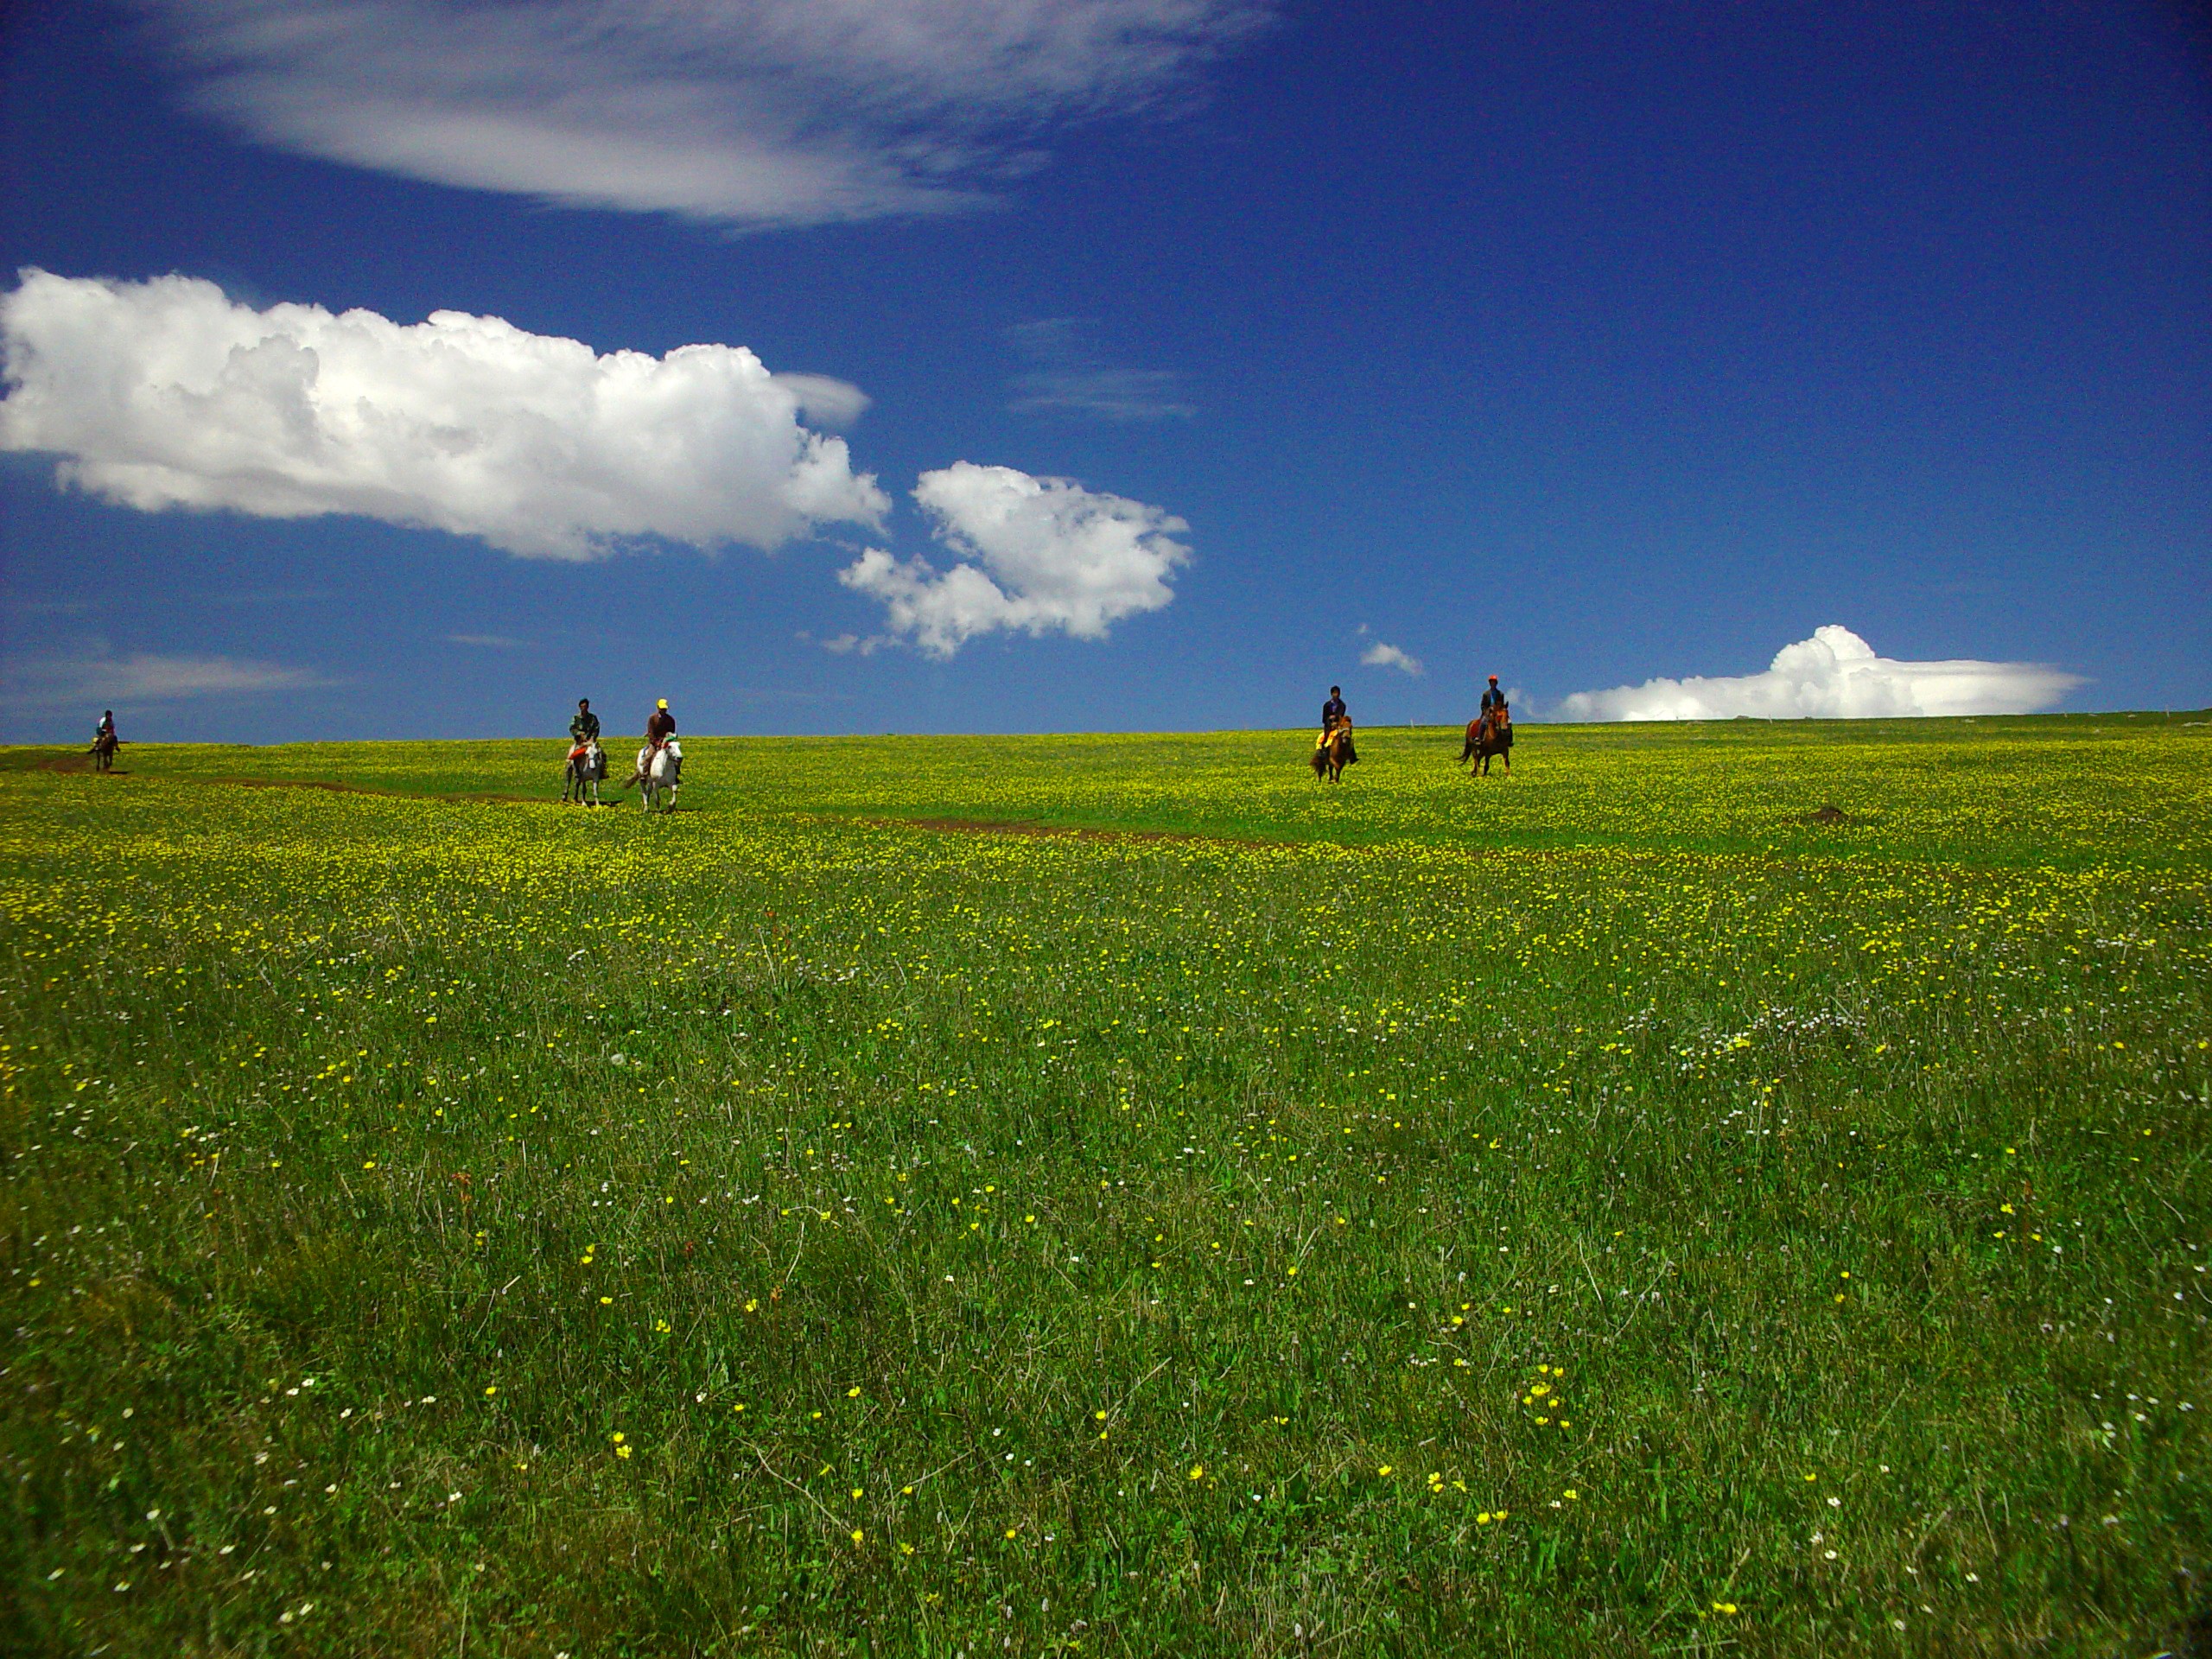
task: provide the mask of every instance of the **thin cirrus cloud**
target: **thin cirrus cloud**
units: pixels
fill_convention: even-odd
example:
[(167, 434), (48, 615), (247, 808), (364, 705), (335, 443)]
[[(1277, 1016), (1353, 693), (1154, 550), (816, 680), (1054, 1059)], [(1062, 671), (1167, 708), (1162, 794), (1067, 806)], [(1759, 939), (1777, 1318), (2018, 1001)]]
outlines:
[(1029, 366), (1013, 381), (1011, 409), (1018, 412), (1049, 412), (1123, 422), (1138, 422), (1192, 417), (1196, 407), (1180, 398), (1180, 378), (1173, 372), (1118, 367), (1105, 361), (1097, 342), (1096, 324), (1087, 319), (1051, 318), (1018, 324), (1006, 330), (1007, 339)]
[[(874, 548), (838, 574), (842, 584), (884, 605), (888, 640), (911, 642), (927, 655), (946, 659), (970, 639), (1001, 631), (1039, 635), (1057, 632), (1089, 641), (1103, 639), (1117, 620), (1164, 607), (1173, 601), (1170, 577), (1189, 557), (1189, 549), (1172, 537), (1189, 529), (1185, 521), (1154, 505), (1083, 487), (1069, 480), (1036, 477), (1014, 468), (963, 462), (921, 475), (913, 495), (934, 523), (935, 536), (962, 559), (942, 573), (919, 557), (903, 561)], [(832, 650), (855, 648), (842, 639), (830, 643)]]
[(1394, 668), (1417, 678), (1426, 673), (1423, 661), (1395, 645), (1378, 641), (1364, 650), (1359, 660), (1365, 666)]
[(0, 448), (59, 455), (58, 483), (127, 507), (222, 509), (275, 519), (346, 513), (477, 538), (522, 557), (588, 561), (649, 537), (710, 550), (731, 543), (769, 548), (830, 522), (877, 526), (890, 503), (869, 475), (853, 472), (846, 443), (801, 423), (810, 409), (849, 423), (866, 404), (859, 391), (822, 376), (775, 376), (744, 346), (691, 344), (659, 357), (529, 334), (500, 319), (442, 310), (411, 326), (369, 312), (283, 303), (260, 311), (230, 301), (214, 283), (179, 275), (135, 283), (31, 271), (0, 301), (6, 397), (0, 404)]
[(2083, 679), (2045, 664), (1971, 660), (1906, 661), (1879, 657), (1863, 639), (1840, 625), (1816, 627), (1811, 638), (1783, 647), (1764, 673), (1739, 677), (1654, 678), (1638, 685), (1573, 694), (1562, 701), (1554, 717), (1564, 721), (1675, 721), (1733, 718), (1866, 718), (2032, 713), (2053, 707)]
[(1199, 70), (1269, 25), (1278, 0), (665, 0), (625, 7), (582, 0), (485, 4), (477, 0), (135, 0), (198, 106), (276, 148), (419, 179), (581, 207), (659, 212), (743, 226), (812, 224), (969, 210), (1000, 200), (1008, 183), (1043, 164), (1040, 140), (1054, 124), (1170, 107), (1194, 92)]

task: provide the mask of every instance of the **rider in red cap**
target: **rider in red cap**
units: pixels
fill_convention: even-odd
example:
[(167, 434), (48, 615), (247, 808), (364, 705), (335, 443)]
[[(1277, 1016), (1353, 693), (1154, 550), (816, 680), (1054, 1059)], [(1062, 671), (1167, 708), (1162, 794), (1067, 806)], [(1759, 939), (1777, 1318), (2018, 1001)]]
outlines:
[(1488, 689), (1483, 693), (1480, 704), (1480, 711), (1486, 715), (1494, 709), (1503, 709), (1507, 705), (1507, 700), (1504, 693), (1500, 690), (1497, 675), (1493, 674), (1489, 677)]

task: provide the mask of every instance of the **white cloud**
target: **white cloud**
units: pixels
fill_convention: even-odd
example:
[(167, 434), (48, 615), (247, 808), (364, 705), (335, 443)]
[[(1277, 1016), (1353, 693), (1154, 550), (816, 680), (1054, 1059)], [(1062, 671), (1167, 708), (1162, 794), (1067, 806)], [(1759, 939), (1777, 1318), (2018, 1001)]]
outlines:
[(824, 375), (795, 372), (779, 372), (770, 378), (792, 395), (800, 418), (836, 430), (849, 430), (871, 404), (872, 399), (852, 385)]
[(518, 648), (523, 642), (511, 636), (486, 633), (450, 633), (442, 637), (446, 643), (468, 648), (498, 650), (510, 650)]
[(875, 524), (889, 504), (871, 477), (853, 473), (845, 443), (800, 424), (801, 406), (830, 398), (817, 376), (797, 391), (742, 346), (693, 344), (657, 358), (626, 350), (600, 356), (577, 340), (531, 334), (500, 319), (442, 311), (408, 326), (370, 312), (282, 303), (262, 312), (230, 302), (213, 283), (176, 276), (133, 283), (29, 272), (0, 302), (8, 396), (0, 405), (0, 448), (60, 454), (57, 481), (129, 507), (226, 509), (279, 519), (346, 513), (474, 537), (523, 556), (589, 560), (647, 537), (709, 548), (733, 542), (770, 547), (828, 520)]
[(969, 638), (1001, 629), (1040, 635), (1056, 630), (1086, 640), (1103, 638), (1111, 622), (1166, 607), (1174, 596), (1167, 580), (1190, 553), (1171, 537), (1189, 528), (1185, 521), (1154, 506), (1118, 496), (1090, 492), (1071, 481), (963, 461), (920, 476), (914, 497), (937, 522), (935, 535), (967, 562), (940, 573), (921, 558), (902, 561), (873, 549), (838, 574), (841, 583), (884, 603), (891, 635), (909, 638), (929, 655), (949, 658)]
[(1421, 660), (1410, 655), (1396, 646), (1378, 641), (1363, 652), (1359, 660), (1363, 665), (1394, 667), (1413, 677), (1421, 677), (1426, 671)]
[(124, 707), (198, 697), (264, 695), (317, 687), (329, 683), (315, 672), (267, 662), (216, 655), (112, 654), (103, 645), (74, 655), (44, 658), (12, 658), (6, 664), (5, 700), (36, 709), (79, 704), (90, 708)]
[(1656, 678), (1636, 686), (1574, 694), (1563, 700), (1554, 717), (1564, 721), (1705, 720), (1738, 716), (1857, 718), (2024, 713), (2050, 708), (2082, 678), (2043, 664), (1961, 660), (1914, 662), (1881, 658), (1859, 636), (1839, 625), (1818, 627), (1811, 639), (1783, 647), (1764, 674), (1726, 677)]
[(661, 0), (615, 7), (594, 0), (485, 4), (470, 0), (137, 0), (189, 78), (199, 105), (277, 148), (446, 184), (515, 194), (576, 206), (671, 213), (741, 225), (805, 224), (957, 210), (991, 202), (1007, 181), (1040, 164), (1036, 139), (1046, 122), (1138, 112), (1191, 87), (1195, 69), (1267, 24), (1277, 0)]

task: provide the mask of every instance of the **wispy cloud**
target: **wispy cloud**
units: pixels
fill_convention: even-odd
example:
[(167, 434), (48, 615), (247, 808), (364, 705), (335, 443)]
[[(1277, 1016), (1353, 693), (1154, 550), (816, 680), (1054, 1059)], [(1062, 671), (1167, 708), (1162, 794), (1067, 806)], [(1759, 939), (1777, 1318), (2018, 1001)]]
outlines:
[[(1070, 480), (963, 462), (922, 475), (913, 493), (936, 523), (936, 535), (964, 560), (940, 574), (922, 558), (899, 561), (874, 548), (838, 574), (841, 583), (885, 604), (890, 638), (910, 639), (928, 655), (949, 658), (970, 638), (1001, 630), (1099, 639), (1118, 619), (1164, 607), (1174, 598), (1169, 578), (1189, 556), (1189, 549), (1172, 537), (1189, 528), (1181, 518), (1139, 501), (1086, 489)], [(876, 641), (858, 641), (864, 652)]]
[(519, 648), (524, 642), (513, 637), (499, 634), (461, 632), (441, 636), (445, 643), (468, 648), (505, 651)]
[(135, 0), (187, 78), (199, 105), (277, 148), (434, 181), (586, 207), (664, 212), (744, 226), (805, 224), (957, 211), (995, 201), (1010, 182), (1043, 164), (1039, 142), (1055, 124), (1157, 110), (1189, 96), (1204, 66), (1269, 23), (1276, 0), (672, 0), (623, 6), (580, 0), (487, 5), (467, 0)]
[(207, 602), (229, 606), (290, 606), (327, 602), (339, 597), (338, 590), (329, 588), (269, 588), (207, 594)]
[(1105, 361), (1097, 343), (1096, 325), (1085, 319), (1058, 318), (1017, 324), (1007, 330), (1007, 339), (1031, 367), (1014, 379), (1012, 409), (1017, 411), (1050, 411), (1129, 422), (1191, 417), (1196, 408), (1179, 397), (1180, 378), (1173, 372), (1117, 367)]
[(858, 391), (821, 376), (776, 377), (743, 346), (692, 344), (658, 358), (529, 334), (500, 319), (442, 310), (411, 326), (369, 312), (283, 303), (260, 311), (230, 301), (213, 283), (176, 276), (136, 283), (30, 271), (0, 302), (7, 397), (0, 404), (0, 448), (59, 454), (58, 482), (131, 508), (219, 508), (274, 519), (345, 513), (474, 537), (519, 556), (586, 561), (650, 537), (708, 549), (734, 542), (768, 548), (828, 521), (876, 524), (890, 504), (870, 476), (853, 473), (846, 443), (802, 425), (804, 410), (833, 405), (847, 419), (867, 402)]
[(1764, 674), (1723, 677), (1656, 678), (1637, 685), (1573, 694), (1562, 701), (1555, 718), (1566, 721), (1705, 720), (1738, 716), (1857, 718), (2027, 713), (2051, 708), (2083, 679), (2044, 664), (1972, 660), (1909, 661), (1880, 658), (1859, 636), (1838, 625), (1818, 627), (1810, 639), (1783, 647)]
[(1420, 677), (1425, 673), (1425, 666), (1421, 660), (1409, 654), (1395, 645), (1377, 641), (1363, 652), (1360, 660), (1363, 665), (1395, 668), (1412, 677)]
[(253, 696), (315, 688), (333, 683), (315, 671), (264, 661), (218, 655), (175, 655), (142, 652), (117, 656), (102, 647), (65, 657), (10, 659), (0, 672), (0, 700), (28, 709), (48, 709), (70, 705), (123, 708), (195, 698)]

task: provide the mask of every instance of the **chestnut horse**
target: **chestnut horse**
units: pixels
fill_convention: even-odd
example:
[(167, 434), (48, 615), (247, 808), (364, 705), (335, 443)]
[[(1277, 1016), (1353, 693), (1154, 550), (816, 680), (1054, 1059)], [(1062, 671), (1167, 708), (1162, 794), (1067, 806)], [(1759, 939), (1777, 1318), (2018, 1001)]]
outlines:
[(1357, 758), (1353, 746), (1351, 724), (1348, 718), (1339, 721), (1332, 732), (1317, 742), (1311, 762), (1318, 780), (1325, 779), (1332, 783), (1339, 781), (1344, 766), (1356, 761)]
[(1487, 776), (1492, 759), (1498, 758), (1504, 760), (1506, 774), (1510, 777), (1512, 731), (1510, 712), (1497, 708), (1470, 721), (1466, 727), (1461, 760), (1479, 760), (1480, 766), (1471, 776)]

